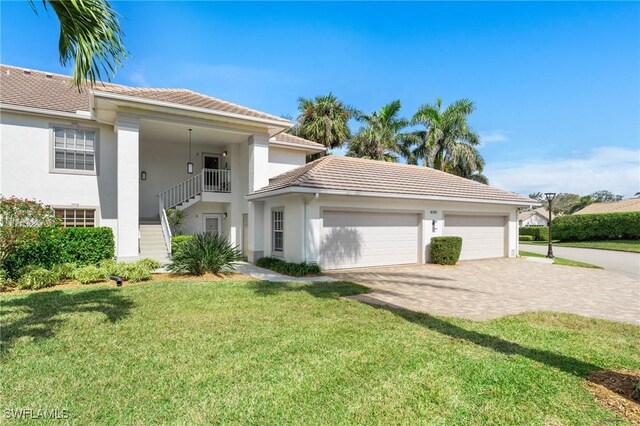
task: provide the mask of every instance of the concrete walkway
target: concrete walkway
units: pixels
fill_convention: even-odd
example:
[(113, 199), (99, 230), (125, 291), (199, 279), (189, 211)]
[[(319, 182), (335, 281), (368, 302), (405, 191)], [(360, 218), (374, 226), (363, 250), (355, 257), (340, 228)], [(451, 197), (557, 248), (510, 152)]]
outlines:
[(246, 262), (239, 262), (235, 264), (235, 270), (236, 272), (251, 276), (259, 280), (277, 282), (332, 282), (337, 280), (328, 276), (306, 277), (293, 277), (284, 275), (267, 269), (261, 268)]
[(373, 292), (351, 297), (368, 303), (398, 306), (411, 310), (445, 316), (460, 317), (475, 320), (484, 320), (529, 311), (554, 311), (626, 322), (640, 325), (640, 280), (629, 274), (605, 270), (546, 264), (518, 258), (460, 262), (454, 266), (441, 266), (426, 264), (332, 271), (329, 275), (341, 280), (354, 282), (370, 287)]
[[(609, 270), (627, 273), (640, 277), (640, 253), (625, 252), (609, 250), (553, 246), (553, 251), (555, 256), (567, 259), (584, 262), (599, 266)], [(521, 243), (520, 250), (543, 254), (547, 254), (547, 246)]]

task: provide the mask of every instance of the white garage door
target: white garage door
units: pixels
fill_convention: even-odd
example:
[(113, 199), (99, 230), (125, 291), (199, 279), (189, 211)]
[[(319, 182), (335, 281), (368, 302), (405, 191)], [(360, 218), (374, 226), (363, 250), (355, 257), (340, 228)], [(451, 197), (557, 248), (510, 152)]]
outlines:
[(503, 257), (506, 255), (505, 248), (505, 232), (506, 216), (445, 215), (445, 221), (444, 236), (458, 236), (463, 238), (460, 260), (464, 260)]
[(334, 269), (414, 263), (418, 262), (418, 215), (414, 214), (384, 213), (333, 211), (324, 211), (323, 216), (323, 226), (321, 240), (320, 265), (326, 269)]

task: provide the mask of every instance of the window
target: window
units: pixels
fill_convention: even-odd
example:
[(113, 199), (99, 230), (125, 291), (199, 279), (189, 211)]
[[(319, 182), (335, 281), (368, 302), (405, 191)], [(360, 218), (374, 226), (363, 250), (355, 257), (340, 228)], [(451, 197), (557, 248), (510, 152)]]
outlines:
[(272, 241), (272, 246), (273, 252), (279, 253), (283, 253), (284, 237), (284, 212), (283, 208), (280, 208), (272, 210), (272, 228), (273, 232)]
[(95, 227), (95, 210), (83, 209), (55, 209), (55, 217), (59, 220), (61, 225), (65, 227)]
[(96, 132), (87, 130), (79, 130), (56, 127), (53, 130), (53, 170), (66, 170), (95, 172)]

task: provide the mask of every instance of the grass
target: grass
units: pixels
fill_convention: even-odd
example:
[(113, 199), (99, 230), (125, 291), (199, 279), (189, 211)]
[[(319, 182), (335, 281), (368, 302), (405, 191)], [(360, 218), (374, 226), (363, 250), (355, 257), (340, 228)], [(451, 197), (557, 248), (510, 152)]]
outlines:
[[(598, 241), (576, 242), (554, 242), (553, 245), (556, 246), (569, 247), (598, 249), (620, 251), (633, 252), (640, 253), (640, 240), (611, 240), (607, 241)], [(547, 245), (547, 242), (536, 241), (534, 242), (529, 241), (525, 242), (520, 241), (523, 244)]]
[[(603, 269), (602, 267), (595, 265), (583, 262), (576, 261), (562, 258), (554, 257), (553, 264), (560, 265), (581, 267), (586, 268), (599, 269)], [(546, 258), (546, 255), (542, 254), (524, 251), (519, 251), (519, 256), (531, 257)]]
[(0, 383), (3, 408), (68, 409), (73, 423), (128, 424), (170, 423), (299, 424), (607, 424), (621, 417), (600, 407), (586, 389), (584, 377), (601, 369), (640, 369), (640, 327), (570, 315), (547, 313), (529, 313), (483, 322), (444, 318), (385, 307), (376, 307), (339, 297), (365, 292), (363, 287), (348, 283), (271, 283), (255, 281), (175, 281), (132, 285), (116, 288), (104, 285), (3, 296), (0, 304), (3, 347), (1, 356)]

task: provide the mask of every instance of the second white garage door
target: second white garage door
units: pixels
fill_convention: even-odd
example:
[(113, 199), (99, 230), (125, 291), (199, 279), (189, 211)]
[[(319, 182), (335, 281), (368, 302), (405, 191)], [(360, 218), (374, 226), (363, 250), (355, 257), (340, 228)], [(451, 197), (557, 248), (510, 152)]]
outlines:
[(506, 216), (445, 215), (445, 221), (444, 236), (460, 236), (463, 240), (460, 260), (480, 259), (502, 257), (506, 256), (505, 249), (505, 232)]
[(324, 269), (334, 269), (414, 263), (418, 262), (419, 237), (418, 214), (357, 212), (349, 211), (324, 211), (321, 241), (320, 264)]

